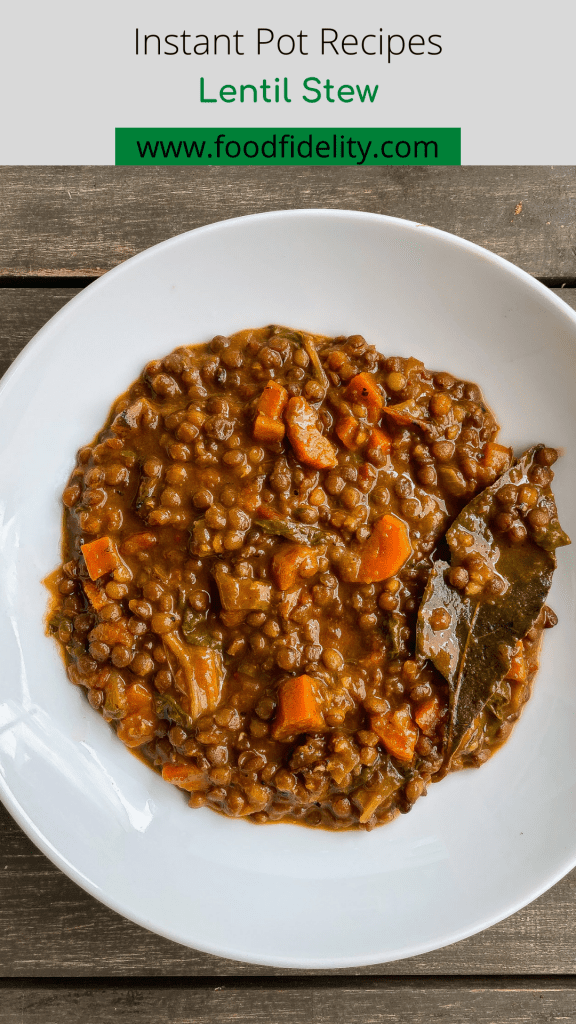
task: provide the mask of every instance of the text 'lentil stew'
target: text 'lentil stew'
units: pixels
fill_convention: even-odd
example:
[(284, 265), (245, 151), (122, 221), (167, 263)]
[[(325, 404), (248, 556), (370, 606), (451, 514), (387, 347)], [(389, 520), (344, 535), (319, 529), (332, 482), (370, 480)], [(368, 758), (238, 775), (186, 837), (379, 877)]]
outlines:
[(410, 809), (429, 784), (455, 769), (481, 765), (507, 737), (530, 694), (543, 629), (557, 620), (545, 603), (555, 565), (555, 548), (570, 541), (560, 528), (551, 487), (556, 450), (538, 444), (515, 462), (511, 449), (495, 441), (498, 426), (477, 385), (426, 369), (418, 359), (383, 356), (360, 336), (330, 339), (271, 325), (179, 349), (147, 365), (139, 379), (118, 399), (96, 441), (81, 449), (64, 495), (63, 564), (50, 579), (53, 598), (49, 627), (64, 649), (68, 674), (124, 741), (169, 781), (189, 794), (189, 803), (260, 823), (284, 820), (333, 829), (371, 829)]

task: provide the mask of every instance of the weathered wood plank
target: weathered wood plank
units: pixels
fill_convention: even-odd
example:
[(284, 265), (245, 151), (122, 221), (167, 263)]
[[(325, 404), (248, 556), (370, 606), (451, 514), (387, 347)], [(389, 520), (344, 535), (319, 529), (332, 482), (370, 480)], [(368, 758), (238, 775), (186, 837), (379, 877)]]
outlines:
[(66, 288), (1, 288), (0, 293), (0, 378), (25, 345), (56, 312), (78, 293), (80, 289)]
[[(0, 977), (143, 976), (257, 976), (294, 975), (290, 972), (235, 963), (181, 947), (137, 927), (95, 901), (59, 872), (31, 843), (0, 805)], [(429, 975), (442, 974), (543, 973), (576, 975), (576, 871), (520, 913), (489, 930), (446, 949), (393, 964), (340, 972), (349, 975)], [(48, 318), (76, 292), (72, 289), (0, 288), (0, 367), (6, 365)], [(576, 309), (576, 289), (561, 289), (557, 293)]]
[(576, 192), (575, 167), (513, 167), (293, 168), (61, 167), (0, 167), (0, 276), (62, 276), (97, 275), (144, 248), (179, 233), (213, 221), (270, 210), (293, 208), (340, 208), (383, 213), (430, 224), (464, 236), (513, 261), (534, 275), (550, 278), (576, 278), (576, 222), (573, 215)]
[(514, 985), (487, 987), (457, 981), (419, 985), (415, 978), (409, 984), (390, 981), (351, 987), (290, 984), (284, 987), (204, 986), (200, 987), (156, 988), (117, 987), (101, 988), (35, 986), (31, 988), (7, 988), (1, 992), (3, 1024), (63, 1024), (86, 1020), (93, 1024), (107, 1024), (112, 1019), (118, 1024), (139, 1024), (143, 1019), (150, 1024), (309, 1024), (548, 1024), (552, 1021), (573, 1021), (576, 1008), (576, 992), (572, 984), (535, 979)]

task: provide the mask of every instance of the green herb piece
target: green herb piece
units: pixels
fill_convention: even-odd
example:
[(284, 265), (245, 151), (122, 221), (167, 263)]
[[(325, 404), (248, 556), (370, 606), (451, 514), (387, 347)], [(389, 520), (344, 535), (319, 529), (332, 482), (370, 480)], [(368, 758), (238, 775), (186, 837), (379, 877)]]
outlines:
[(104, 716), (106, 719), (120, 720), (125, 717), (127, 710), (127, 704), (126, 689), (124, 681), (119, 673), (113, 672), (105, 687)]
[(553, 551), (558, 547), (569, 545), (571, 543), (570, 539), (560, 525), (559, 521), (555, 519), (542, 531), (534, 532), (534, 540), (543, 548), (549, 551)]
[(154, 703), (156, 714), (161, 718), (172, 721), (183, 728), (192, 728), (194, 724), (192, 719), (186, 713), (178, 702), (171, 696), (167, 694), (154, 695)]
[(184, 614), (182, 625), (182, 632), (187, 643), (194, 646), (208, 646), (222, 654), (222, 643), (213, 636), (207, 628), (206, 621), (203, 615), (195, 612), (191, 609), (187, 609)]
[(316, 376), (319, 382), (324, 388), (328, 389), (329, 385), (329, 381), (323, 367), (317, 350), (311, 337), (307, 336), (303, 336), (302, 344), (309, 357)]
[(160, 480), (157, 478), (152, 478), (142, 475), (135, 501), (135, 508), (138, 513), (147, 513), (153, 509), (155, 497), (158, 493), (160, 486)]
[(321, 362), (319, 356), (317, 349), (311, 336), (301, 332), (288, 330), (281, 328), (274, 328), (273, 336), (284, 338), (299, 347), (303, 347), (310, 359), (315, 376), (324, 388), (328, 389), (329, 385), (329, 381)]
[(280, 518), (264, 518), (257, 515), (253, 521), (262, 529), (269, 533), (283, 537), (294, 542), (315, 545), (321, 543), (325, 536), (324, 532), (318, 528), (302, 524), (297, 524), (291, 520)]
[(388, 655), (391, 660), (396, 660), (400, 655), (402, 648), (402, 641), (400, 632), (402, 627), (402, 616), (397, 613), (392, 613), (387, 616), (384, 624), (385, 628), (386, 649)]
[(73, 658), (77, 659), (82, 656), (86, 655), (86, 649), (84, 645), (77, 640), (71, 640), (65, 647), (66, 652)]

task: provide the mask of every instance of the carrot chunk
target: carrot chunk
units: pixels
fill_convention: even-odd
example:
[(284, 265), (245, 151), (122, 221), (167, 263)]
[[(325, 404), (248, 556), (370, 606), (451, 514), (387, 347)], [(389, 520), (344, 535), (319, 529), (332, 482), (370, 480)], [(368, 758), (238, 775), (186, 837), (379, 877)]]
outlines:
[(354, 403), (365, 405), (368, 411), (368, 418), (372, 421), (377, 420), (384, 405), (384, 400), (381, 391), (372, 374), (364, 372), (357, 375), (351, 379), (344, 393), (346, 399)]
[(89, 635), (89, 642), (99, 641), (112, 646), (116, 644), (121, 644), (131, 649), (134, 642), (134, 637), (127, 627), (127, 623), (125, 619), (120, 619), (115, 622), (104, 622), (98, 623)]
[(156, 715), (153, 711), (147, 711), (145, 712), (136, 712), (123, 718), (120, 722), (117, 729), (117, 735), (125, 745), (132, 748), (141, 746), (145, 743), (150, 742), (154, 737), (155, 731), (158, 724), (158, 719)]
[(373, 428), (369, 437), (367, 447), (368, 452), (373, 451), (377, 452), (382, 459), (389, 453), (391, 446), (391, 438), (381, 430), (378, 428)]
[(82, 583), (84, 591), (94, 610), (99, 611), (103, 606), (109, 602), (109, 599), (105, 592), (104, 588), (96, 583), (83, 579)]
[(122, 545), (122, 551), (129, 555), (133, 555), (146, 550), (154, 546), (157, 542), (157, 535), (149, 531), (133, 534), (127, 538)]
[(522, 683), (526, 682), (527, 674), (524, 654), (523, 641), (519, 640), (512, 656), (510, 668), (505, 678), (517, 682)]
[(285, 434), (286, 429), (284, 424), (280, 419), (276, 419), (265, 414), (259, 413), (255, 421), (253, 431), (253, 436), (255, 440), (266, 443), (271, 443), (282, 440)]
[(191, 792), (201, 791), (207, 789), (209, 785), (209, 781), (206, 772), (191, 765), (179, 765), (166, 763), (162, 767), (162, 778), (184, 790)]
[(133, 684), (126, 689), (126, 696), (128, 713), (132, 713), (151, 710), (153, 705), (153, 698), (149, 689), (142, 683), (138, 682)]
[(487, 442), (485, 446), (482, 460), (482, 464), (489, 469), (495, 471), (497, 475), (500, 475), (508, 469), (512, 460), (512, 449), (501, 445), (495, 442)]
[(391, 755), (402, 761), (412, 761), (419, 731), (411, 717), (409, 704), (404, 704), (393, 712), (372, 716), (371, 721), (371, 727)]
[(303, 545), (290, 543), (282, 546), (272, 558), (271, 567), (271, 574), (275, 584), (280, 590), (285, 591), (295, 586), (299, 577), (309, 578), (318, 572), (318, 554), (313, 548)]
[(423, 733), (427, 736), (433, 735), (441, 718), (442, 712), (440, 702), (437, 696), (434, 696), (418, 704), (414, 716), (416, 723)]
[(114, 542), (110, 537), (104, 536), (81, 546), (82, 551), (88, 572), (92, 581), (94, 581), (117, 568), (121, 565), (121, 560)]
[(306, 464), (318, 469), (327, 468), (334, 468), (337, 464), (337, 452), (335, 446), (318, 431), (316, 413), (303, 397), (292, 397), (288, 403), (285, 413), (288, 437), (297, 457)]
[(274, 380), (270, 380), (265, 387), (259, 400), (257, 406), (258, 412), (272, 418), (277, 418), (281, 417), (288, 402), (288, 393), (285, 388)]
[(288, 400), (288, 393), (284, 387), (271, 379), (264, 388), (257, 405), (257, 416), (254, 424), (253, 435), (255, 440), (263, 442), (274, 442), (283, 440), (285, 432), (285, 426), (281, 419)]
[(325, 731), (326, 727), (315, 692), (314, 680), (309, 675), (302, 675), (295, 678), (289, 679), (280, 685), (278, 692), (279, 701), (277, 714), (272, 727), (272, 737), (276, 740), (283, 740), (291, 736), (304, 732), (312, 732)]
[(352, 451), (357, 450), (359, 446), (358, 437), (360, 426), (359, 421), (353, 415), (346, 415), (338, 418), (335, 429), (337, 435), (345, 447)]
[(355, 582), (364, 583), (372, 583), (385, 580), (396, 574), (406, 562), (412, 551), (408, 530), (406, 523), (394, 515), (386, 514), (375, 522), (371, 535), (360, 550), (361, 560)]

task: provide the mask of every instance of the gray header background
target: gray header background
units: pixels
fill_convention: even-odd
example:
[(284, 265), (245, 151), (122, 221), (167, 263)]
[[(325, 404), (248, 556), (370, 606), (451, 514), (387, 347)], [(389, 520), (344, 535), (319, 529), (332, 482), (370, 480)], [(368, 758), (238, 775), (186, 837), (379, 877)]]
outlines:
[[(0, 164), (113, 164), (115, 127), (288, 126), (334, 127), (461, 126), (463, 164), (576, 164), (576, 140), (570, 108), (574, 84), (573, 42), (576, 17), (574, 0), (551, 0), (540, 8), (516, 0), (485, 0), (481, 5), (454, 0), (395, 2), (324, 0), (295, 0), (284, 6), (260, 0), (243, 3), (221, 0), (216, 6), (183, 0), (101, 0), (96, 7), (73, 0), (56, 0), (46, 5), (23, 1), (5, 6), (0, 14), (0, 79), (3, 101), (0, 117)], [(361, 37), (368, 33), (401, 34), (440, 35), (443, 52), (437, 56), (403, 54), (387, 62), (386, 56), (320, 55), (320, 30), (324, 26)], [(135, 56), (135, 27), (142, 33), (243, 33), (246, 56)], [(252, 83), (287, 76), (292, 103), (199, 103), (199, 76), (204, 76), (207, 95), (215, 96), (222, 85)], [(310, 75), (340, 84), (379, 85), (375, 103), (303, 102), (302, 80)], [(310, 56), (281, 56), (272, 44), (260, 58), (255, 55), (256, 28), (267, 27), (279, 34), (307, 32)]]

